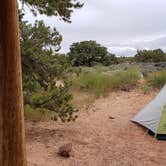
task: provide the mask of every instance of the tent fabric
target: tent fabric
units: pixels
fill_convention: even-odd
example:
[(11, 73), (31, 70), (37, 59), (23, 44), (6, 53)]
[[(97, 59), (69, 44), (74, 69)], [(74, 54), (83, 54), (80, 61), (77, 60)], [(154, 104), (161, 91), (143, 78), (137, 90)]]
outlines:
[[(159, 125), (163, 110), (166, 103), (166, 85), (165, 85), (157, 96), (156, 96), (154, 100), (153, 100), (143, 109), (132, 119), (132, 121), (138, 123), (147, 128), (155, 133), (157, 133), (158, 129), (158, 125), (160, 129), (161, 127)], [(160, 130), (158, 131), (162, 132), (163, 132), (163, 128), (162, 131)], [(163, 123), (163, 118), (162, 120), (162, 125)], [(166, 127), (166, 123), (164, 126)], [(166, 133), (162, 133), (162, 134), (166, 134)], [(166, 131), (165, 129), (164, 131)], [(165, 118), (165, 115), (164, 116)]]
[(166, 134), (166, 106), (164, 106), (164, 108), (162, 112), (162, 113), (159, 124), (158, 125), (157, 134)]

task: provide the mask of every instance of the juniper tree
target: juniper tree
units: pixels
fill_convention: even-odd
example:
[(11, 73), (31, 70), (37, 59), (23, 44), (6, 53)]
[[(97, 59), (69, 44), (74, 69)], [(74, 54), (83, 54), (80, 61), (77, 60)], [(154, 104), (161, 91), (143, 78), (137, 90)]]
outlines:
[[(0, 10), (0, 79), (0, 140), (0, 165), (5, 166), (26, 166), (24, 135), (23, 107), (22, 82), (21, 64), (19, 44), (18, 16), (18, 5), (16, 0), (7, 0), (1, 1)], [(35, 0), (22, 0), (22, 3), (28, 5), (28, 6), (34, 14), (38, 12), (41, 14), (45, 14), (49, 16), (59, 16), (59, 18), (65, 21), (70, 22), (70, 18), (74, 8), (78, 8), (82, 6), (79, 2), (70, 0), (52, 0), (48, 1), (42, 0), (41, 1)]]

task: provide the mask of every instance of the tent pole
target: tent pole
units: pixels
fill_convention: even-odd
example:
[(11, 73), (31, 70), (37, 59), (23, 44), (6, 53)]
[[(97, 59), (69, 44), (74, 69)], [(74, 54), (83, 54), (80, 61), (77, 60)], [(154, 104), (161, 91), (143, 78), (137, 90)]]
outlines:
[(19, 38), (18, 15), (18, 7), (17, 0), (1, 0), (0, 3), (0, 166), (26, 166), (25, 144), (24, 139), (24, 129), (23, 108), (22, 84), (21, 61), (20, 57)]

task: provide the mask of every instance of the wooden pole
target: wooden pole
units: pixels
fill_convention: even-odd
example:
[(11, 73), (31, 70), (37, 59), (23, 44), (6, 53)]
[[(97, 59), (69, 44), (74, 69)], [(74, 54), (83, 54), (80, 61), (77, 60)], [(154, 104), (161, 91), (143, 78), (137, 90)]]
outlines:
[(18, 7), (17, 0), (0, 0), (0, 166), (26, 166), (24, 134), (23, 106), (22, 85), (21, 60), (20, 57), (19, 39), (18, 16)]

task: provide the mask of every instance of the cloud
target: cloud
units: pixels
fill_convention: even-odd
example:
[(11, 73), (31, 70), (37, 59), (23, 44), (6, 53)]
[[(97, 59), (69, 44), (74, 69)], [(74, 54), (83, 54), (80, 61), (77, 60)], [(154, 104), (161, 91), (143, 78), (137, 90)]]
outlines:
[(137, 50), (138, 49), (131, 47), (123, 46), (119, 47), (121, 46), (113, 46), (115, 47), (111, 47), (107, 50), (110, 52), (118, 56), (132, 56), (136, 54)]
[[(44, 19), (46, 23), (57, 28), (61, 33), (63, 35), (62, 50), (61, 52), (68, 52), (70, 45), (74, 42), (85, 40), (95, 40), (100, 43), (109, 48), (113, 47), (117, 46), (118, 53), (126, 55), (130, 55), (134, 51), (129, 48), (137, 49), (137, 48), (141, 49), (145, 48), (154, 49), (158, 47), (165, 49), (164, 43), (166, 40), (166, 22), (165, 20), (166, 16), (166, 12), (165, 8), (166, 4), (166, 1), (162, 0), (104, 0), (100, 1), (92, 0), (88, 1), (82, 0), (86, 4), (83, 8), (74, 12), (72, 16), (72, 24), (64, 23), (55, 18), (47, 18), (42, 16), (40, 19)], [(27, 14), (26, 19), (32, 20), (32, 16)], [(116, 50), (114, 47), (111, 51)], [(115, 42), (117, 44), (111, 44)]]
[(160, 48), (164, 50), (165, 52), (166, 50), (166, 36), (162, 36), (158, 37), (153, 37), (153, 39), (145, 40), (135, 40), (127, 43), (115, 44), (111, 44), (114, 46), (109, 47), (109, 49), (108, 50), (113, 53), (119, 56), (134, 56), (139, 48), (139, 50), (141, 50), (145, 49), (146, 50), (151, 50)]

